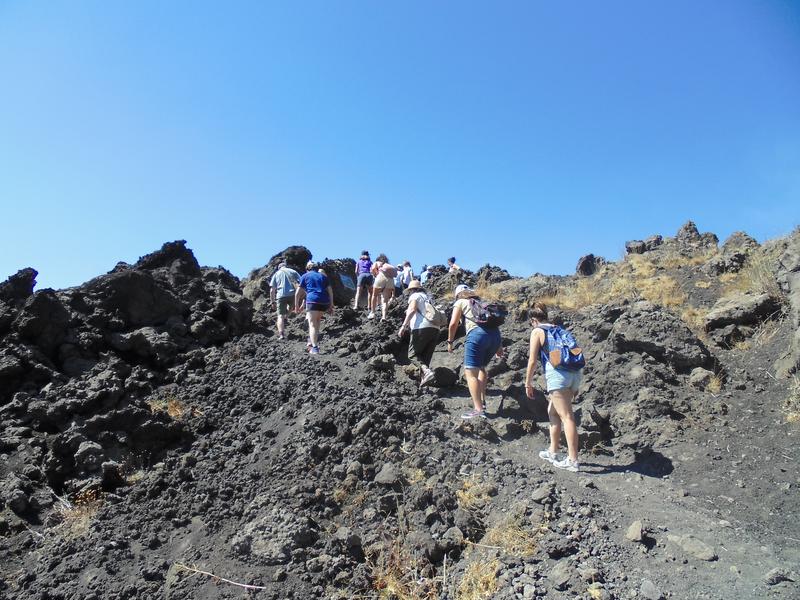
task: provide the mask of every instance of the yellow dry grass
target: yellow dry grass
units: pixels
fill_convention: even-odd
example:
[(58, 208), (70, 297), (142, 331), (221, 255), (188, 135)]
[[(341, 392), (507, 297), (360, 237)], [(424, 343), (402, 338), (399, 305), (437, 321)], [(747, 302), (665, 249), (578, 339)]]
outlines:
[(499, 563), (496, 559), (486, 563), (478, 560), (470, 564), (466, 569), (462, 578), (459, 583), (456, 595), (456, 600), (480, 600), (492, 597), (498, 588), (497, 573), (499, 569)]
[(716, 395), (721, 391), (723, 384), (723, 380), (719, 374), (716, 374), (712, 377), (711, 377), (705, 389), (712, 394)]
[(478, 477), (473, 475), (463, 481), (461, 489), (456, 491), (459, 506), (463, 509), (469, 511), (474, 511), (483, 508), (487, 503), (491, 502), (491, 496), (496, 492), (496, 488), (493, 484), (485, 482)]
[(410, 552), (404, 543), (407, 530), (407, 525), (402, 513), (399, 513), (398, 531), (391, 539), (387, 539), (377, 546), (372, 548), (367, 557), (371, 571), (373, 586), (379, 598), (389, 600), (434, 600), (440, 597), (442, 579), (435, 577), (433, 567), (424, 560)]
[(482, 541), (485, 545), (495, 546), (512, 555), (519, 557), (532, 556), (537, 550), (537, 531), (524, 525), (522, 515), (517, 512), (506, 517), (498, 523), (487, 530)]
[(754, 293), (759, 294), (766, 293), (775, 298), (783, 299), (784, 295), (776, 279), (777, 264), (780, 254), (775, 247), (766, 248), (762, 247), (750, 253), (742, 269), (736, 273), (726, 273), (721, 275), (719, 279), (724, 285), (724, 295), (731, 295), (739, 293)]
[(697, 288), (702, 289), (707, 289), (711, 287), (711, 282), (703, 280), (695, 282), (694, 286)]
[(149, 399), (147, 403), (152, 413), (156, 414), (159, 413), (167, 414), (170, 418), (177, 420), (188, 414), (192, 416), (202, 415), (203, 413), (196, 408), (187, 406), (182, 400), (173, 394), (167, 394), (167, 395)]
[(62, 501), (58, 508), (62, 521), (54, 528), (64, 539), (74, 539), (83, 536), (88, 530), (92, 520), (102, 505), (103, 501), (101, 490), (90, 488), (79, 493), (72, 502)]
[(549, 298), (540, 300), (562, 308), (576, 310), (598, 304), (604, 304), (612, 301), (644, 299), (663, 306), (672, 308), (684, 305), (687, 299), (685, 293), (675, 279), (658, 271), (663, 270), (660, 265), (640, 255), (631, 255), (623, 263), (616, 265), (605, 265), (590, 277), (579, 278), (559, 289), (557, 294)]

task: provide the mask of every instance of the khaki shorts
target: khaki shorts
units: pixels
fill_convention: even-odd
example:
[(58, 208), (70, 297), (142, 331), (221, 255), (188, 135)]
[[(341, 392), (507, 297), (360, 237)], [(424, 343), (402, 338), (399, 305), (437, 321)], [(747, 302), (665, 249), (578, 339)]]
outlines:
[(280, 316), (287, 316), (294, 304), (294, 296), (288, 296), (277, 299), (277, 314)]
[(389, 278), (383, 273), (379, 273), (375, 278), (373, 288), (381, 290), (387, 288), (394, 288), (394, 282), (393, 278)]

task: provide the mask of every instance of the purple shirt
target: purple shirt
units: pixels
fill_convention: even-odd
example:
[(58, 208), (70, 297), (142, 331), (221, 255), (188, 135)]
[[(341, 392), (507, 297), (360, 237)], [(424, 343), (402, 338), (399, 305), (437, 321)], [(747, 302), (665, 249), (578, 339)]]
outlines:
[(357, 262), (358, 274), (370, 273), (370, 270), (373, 262), (369, 259), (359, 259)]

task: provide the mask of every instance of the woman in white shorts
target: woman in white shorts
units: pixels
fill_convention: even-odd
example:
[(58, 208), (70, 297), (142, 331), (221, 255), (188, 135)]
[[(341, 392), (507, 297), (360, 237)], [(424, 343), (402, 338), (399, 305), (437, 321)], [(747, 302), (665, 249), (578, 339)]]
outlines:
[(397, 274), (397, 269), (389, 263), (388, 257), (384, 254), (380, 254), (372, 265), (372, 272), (374, 276), (373, 291), (370, 301), (370, 312), (367, 319), (375, 319), (375, 310), (377, 306), (379, 298), (381, 299), (382, 320), (386, 320), (388, 303), (394, 291), (394, 278)]
[[(540, 452), (539, 457), (562, 469), (575, 472), (579, 470), (578, 453), (578, 434), (572, 404), (581, 382), (581, 371), (571, 371), (554, 367), (550, 363), (546, 349), (547, 345), (547, 336), (546, 329), (554, 326), (548, 322), (547, 306), (537, 301), (530, 312), (531, 322), (533, 326), (530, 338), (529, 357), (525, 380), (526, 395), (532, 399), (534, 395), (533, 380), (537, 359), (541, 359), (543, 366), (549, 400), (548, 407), (550, 442), (549, 448)], [(568, 454), (565, 456), (559, 452), (562, 427), (567, 441)]]

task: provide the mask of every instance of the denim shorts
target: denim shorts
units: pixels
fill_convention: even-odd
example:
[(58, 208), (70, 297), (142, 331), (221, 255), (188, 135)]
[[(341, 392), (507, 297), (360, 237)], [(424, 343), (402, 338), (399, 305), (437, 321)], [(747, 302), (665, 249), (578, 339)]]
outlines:
[(486, 367), (495, 353), (499, 350), (502, 341), (499, 329), (487, 329), (477, 326), (472, 329), (467, 336), (465, 344), (465, 352), (464, 367), (481, 369)]
[(369, 287), (373, 285), (374, 281), (373, 276), (369, 273), (359, 273), (357, 279), (357, 287)]
[(548, 362), (545, 365), (545, 377), (548, 392), (561, 389), (569, 389), (577, 393), (581, 380), (581, 372), (555, 368)]

